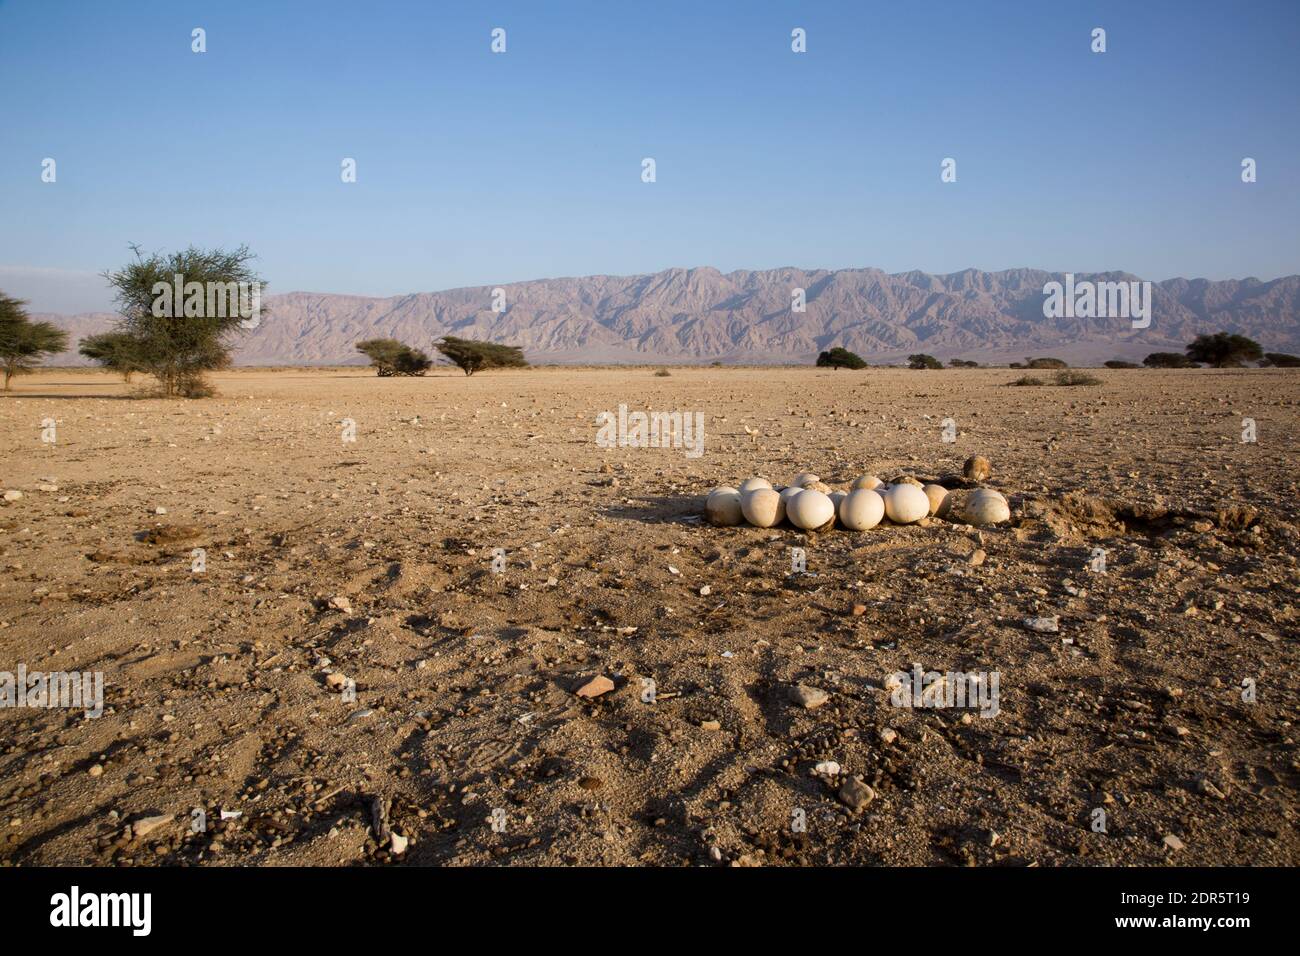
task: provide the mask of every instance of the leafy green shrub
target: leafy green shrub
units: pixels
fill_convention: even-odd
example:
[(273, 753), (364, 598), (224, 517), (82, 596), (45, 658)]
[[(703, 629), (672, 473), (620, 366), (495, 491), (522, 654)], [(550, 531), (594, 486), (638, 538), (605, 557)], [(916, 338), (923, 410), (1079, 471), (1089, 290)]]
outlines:
[(78, 350), (81, 355), (94, 361), (105, 368), (121, 374), (124, 380), (129, 383), (133, 374), (145, 370), (141, 361), (135, 353), (136, 343), (130, 334), (119, 332), (109, 332), (86, 337), (80, 341)]
[(1080, 371), (1059, 371), (1054, 377), (1054, 384), (1058, 386), (1088, 386), (1101, 384), (1101, 379), (1089, 373)]

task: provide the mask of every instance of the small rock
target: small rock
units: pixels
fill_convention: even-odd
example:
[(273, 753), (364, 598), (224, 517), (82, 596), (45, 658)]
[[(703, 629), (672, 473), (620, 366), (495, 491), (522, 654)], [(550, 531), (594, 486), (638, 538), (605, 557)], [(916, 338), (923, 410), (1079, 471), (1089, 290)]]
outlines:
[(1171, 850), (1178, 851), (1184, 849), (1184, 843), (1175, 835), (1169, 834), (1164, 837), (1162, 842)]
[(789, 697), (792, 702), (809, 710), (815, 709), (825, 704), (829, 699), (829, 693), (821, 689), (801, 684), (790, 688)]
[(346, 614), (351, 614), (353, 609), (349, 599), (344, 596), (335, 596), (329, 602), (329, 607), (340, 611)]
[(979, 455), (968, 457), (963, 467), (963, 477), (970, 481), (982, 482), (991, 475), (991, 463), (986, 457)]
[(874, 789), (856, 778), (851, 778), (839, 789), (837, 797), (854, 811), (860, 810), (869, 804), (875, 797)]
[(614, 690), (615, 686), (612, 680), (602, 675), (597, 675), (576, 691), (577, 696), (587, 698), (594, 698)]
[(1213, 797), (1220, 800), (1227, 800), (1227, 795), (1207, 779), (1202, 778), (1198, 783), (1198, 791), (1203, 794)]
[(708, 720), (701, 722), (700, 727), (702, 730), (709, 731), (717, 731), (721, 729), (721, 725), (719, 721), (715, 720)]
[(707, 596), (711, 594), (711, 587), (707, 585), (703, 585), (699, 590), (700, 596)]
[(3, 499), (10, 502), (20, 500), (23, 498), (23, 493), (18, 490), (6, 490), (3, 495)]
[(152, 833), (173, 820), (173, 814), (163, 814), (143, 818), (134, 822), (132, 826), (132, 835), (137, 839), (146, 837)]
[(976, 549), (967, 557), (967, 564), (971, 566), (980, 566), (985, 562), (987, 555), (983, 549)]
[(814, 773), (830, 776), (834, 776), (839, 774), (841, 770), (841, 766), (835, 761), (823, 761), (816, 764), (814, 768)]
[(94, 764), (88, 770), (88, 774), (92, 777), (101, 777), (104, 771), (103, 766), (99, 764)]
[(852, 608), (852, 616), (861, 616), (865, 614), (867, 609), (866, 605), (862, 604), (855, 604)]
[(154, 513), (157, 515), (167, 515), (167, 510), (164, 506), (159, 506), (154, 509)]
[(1055, 633), (1059, 631), (1059, 616), (1046, 617), (1028, 618), (1024, 620), (1024, 626), (1031, 630), (1042, 633)]
[(390, 833), (390, 849), (393, 854), (397, 855), (401, 855), (405, 853), (409, 844), (409, 838), (396, 833)]
[(886, 746), (890, 746), (897, 740), (898, 734), (893, 728), (885, 727), (880, 730), (879, 735), (881, 742)]
[(331, 690), (341, 690), (347, 683), (347, 678), (340, 673), (334, 672), (326, 676), (325, 681), (326, 687)]

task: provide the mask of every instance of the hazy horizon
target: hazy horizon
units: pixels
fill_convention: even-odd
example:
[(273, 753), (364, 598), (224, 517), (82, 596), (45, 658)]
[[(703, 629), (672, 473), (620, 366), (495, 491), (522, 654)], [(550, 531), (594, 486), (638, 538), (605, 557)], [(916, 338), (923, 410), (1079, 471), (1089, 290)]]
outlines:
[[(29, 312), (68, 315), (97, 312), (116, 312), (111, 290), (98, 273), (53, 269), (28, 269), (18, 266), (0, 265), (0, 287), (18, 298), (26, 300)], [(807, 271), (850, 272), (872, 270), (879, 267), (865, 265), (828, 269), (812, 266), (783, 265), (760, 269), (742, 267), (724, 270), (708, 264), (690, 266), (669, 265), (655, 272), (595, 273), (580, 275), (540, 276), (498, 283), (506, 287), (521, 283), (572, 280), (601, 276), (624, 278), (652, 275), (662, 271), (712, 269), (724, 275), (740, 272), (778, 271), (784, 268)], [(358, 293), (339, 289), (276, 289), (267, 285), (267, 295), (299, 294), (384, 299), (488, 287), (484, 285), (459, 285), (443, 289), (421, 288), (383, 294)], [(881, 270), (892, 276), (916, 272), (940, 276), (956, 275), (976, 268), (968, 267), (941, 273), (921, 269)], [(1206, 276), (1184, 274), (1157, 278), (1138, 276), (1158, 284), (1174, 280), (1216, 279)], [(1256, 279), (1265, 283), (1300, 275), (1296, 273), (1276, 276), (1245, 275), (1225, 277), (1230, 280)], [(997, 273), (1024, 270), (1061, 274), (1038, 266), (1027, 265), (998, 269), (974, 271)], [(82, 306), (68, 307), (75, 302), (88, 303)], [(1095, 273), (1077, 272), (1081, 276)], [(1130, 272), (1121, 269), (1110, 272)]]

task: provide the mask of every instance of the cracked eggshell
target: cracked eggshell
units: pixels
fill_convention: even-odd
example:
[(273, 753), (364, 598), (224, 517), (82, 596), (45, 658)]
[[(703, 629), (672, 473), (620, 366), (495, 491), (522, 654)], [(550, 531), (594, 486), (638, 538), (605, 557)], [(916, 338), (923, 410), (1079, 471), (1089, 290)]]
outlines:
[(771, 482), (764, 478), (760, 477), (752, 477), (745, 480), (738, 489), (742, 495), (750, 491), (762, 488), (772, 489)]
[(804, 489), (798, 494), (792, 497), (787, 506), (787, 516), (791, 523), (804, 530), (815, 531), (827, 530), (833, 526), (835, 518), (835, 507), (830, 498), (822, 492), (810, 489)]
[(934, 484), (926, 484), (923, 489), (929, 501), (929, 514), (941, 517), (946, 517), (951, 507), (951, 502), (948, 498), (948, 490), (940, 485)]
[(778, 492), (769, 487), (759, 487), (741, 495), (741, 509), (745, 520), (756, 527), (769, 528), (778, 524), (784, 519), (786, 510), (785, 503)]
[(815, 490), (829, 496), (832, 491), (832, 487), (819, 480), (806, 482), (803, 486), (804, 490)]
[(805, 488), (809, 483), (821, 481), (819, 476), (809, 472), (802, 472), (795, 476), (791, 483), (792, 487)]
[(881, 480), (877, 477), (873, 475), (865, 475), (856, 479), (851, 485), (851, 489), (872, 489), (876, 488), (882, 484)]
[(878, 525), (885, 513), (885, 502), (877, 492), (868, 488), (857, 488), (852, 491), (840, 502), (838, 511), (841, 523), (850, 530), (867, 530)]
[(891, 486), (884, 496), (885, 510), (890, 520), (897, 524), (910, 524), (929, 515), (930, 500), (920, 486), (914, 484), (904, 483)]
[(974, 491), (967, 500), (964, 511), (964, 517), (967, 523), (977, 527), (999, 524), (1010, 519), (1010, 509), (1007, 500), (1001, 493), (991, 489), (982, 488)]
[(705, 502), (705, 517), (709, 524), (716, 526), (735, 526), (742, 522), (741, 496), (738, 490), (729, 486), (720, 486), (709, 493)]

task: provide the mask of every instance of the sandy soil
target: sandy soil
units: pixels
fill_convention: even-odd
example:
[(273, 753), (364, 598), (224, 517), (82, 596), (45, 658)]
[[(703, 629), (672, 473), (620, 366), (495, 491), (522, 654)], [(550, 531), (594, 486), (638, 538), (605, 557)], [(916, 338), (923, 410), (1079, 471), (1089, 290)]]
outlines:
[[(1101, 387), (1007, 388), (1019, 372), (678, 368), (665, 377), (640, 369), (537, 369), (393, 381), (357, 369), (230, 372), (216, 377), (221, 397), (195, 402), (133, 399), (108, 375), (56, 369), (24, 378), (0, 405), (0, 486), (23, 494), (0, 508), (0, 671), (102, 671), (106, 711), (96, 719), (68, 709), (0, 709), (0, 862), (7, 864), (1038, 864), (1297, 864), (1296, 752), (1300, 374), (1286, 371), (1100, 372)], [(709, 527), (699, 520), (705, 491), (758, 473), (782, 483), (806, 468), (839, 487), (861, 474), (940, 476), (983, 452), (1014, 509), (1009, 525), (981, 531), (943, 520), (861, 532)], [(892, 706), (885, 676), (916, 664), (927, 670), (998, 673), (1000, 712)], [(633, 410), (702, 411), (706, 450), (597, 447), (595, 416), (624, 404)], [(830, 694), (816, 710), (791, 700), (798, 683)], [(574, 692), (599, 674), (616, 688), (593, 700)], [(1035, 632), (1024, 620), (1054, 615), (1059, 632)], [(794, 546), (807, 548), (807, 574), (790, 574)], [(1257, 442), (1241, 442), (1244, 416), (1256, 420)], [(1088, 570), (1097, 547), (1106, 549), (1106, 574)], [(957, 442), (942, 442), (944, 418), (956, 420)], [(42, 442), (44, 420), (55, 419), (57, 443)]]

